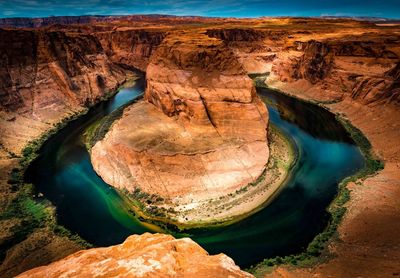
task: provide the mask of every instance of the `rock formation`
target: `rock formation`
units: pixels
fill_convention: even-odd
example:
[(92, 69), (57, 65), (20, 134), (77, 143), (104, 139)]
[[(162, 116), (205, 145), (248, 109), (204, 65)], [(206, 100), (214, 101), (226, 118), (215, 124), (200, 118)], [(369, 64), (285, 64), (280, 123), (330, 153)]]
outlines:
[[(233, 53), (218, 40), (210, 40), (202, 33), (172, 33), (167, 37), (154, 53), (146, 70), (147, 84), (145, 95), (146, 102), (142, 102), (127, 109), (121, 120), (114, 124), (110, 133), (93, 147), (91, 154), (93, 167), (106, 182), (120, 189), (126, 189), (131, 194), (138, 190), (150, 195), (155, 195), (166, 201), (159, 204), (151, 204), (163, 210), (181, 210), (200, 208), (201, 204), (228, 195), (253, 182), (263, 173), (269, 156), (266, 134), (268, 115), (266, 108), (256, 94), (252, 80), (247, 76)], [(205, 220), (197, 216), (190, 217), (184, 212), (176, 214), (176, 220), (180, 222)]]
[(231, 258), (223, 254), (210, 256), (206, 251), (189, 238), (175, 239), (169, 235), (156, 234), (152, 235), (147, 233), (142, 235), (134, 235), (127, 238), (122, 244), (104, 248), (96, 248), (78, 252), (66, 258), (46, 266), (36, 268), (16, 276), (20, 278), (27, 277), (31, 278), (48, 277), (93, 277), (97, 276), (108, 277), (233, 277), (254, 277), (248, 273), (241, 271)]
[[(208, 170), (213, 174), (212, 181), (221, 182), (217, 173), (239, 169), (235, 152), (255, 165), (255, 176), (259, 173), (262, 163), (249, 154), (251, 150), (267, 154), (264, 146), (260, 151), (255, 147), (264, 136), (256, 123), (244, 118), (255, 133), (247, 134), (230, 120), (235, 116), (250, 116), (258, 105), (248, 81), (237, 62), (242, 66), (245, 72), (264, 75), (266, 84), (302, 98), (325, 102), (332, 111), (344, 114), (367, 135), (376, 151), (385, 161), (385, 169), (377, 175), (363, 181), (363, 186), (350, 184), (352, 190), (349, 211), (339, 229), (340, 242), (333, 241), (331, 248), (335, 258), (315, 268), (289, 270), (281, 268), (271, 274), (297, 277), (324, 276), (392, 276), (398, 274), (399, 248), (399, 143), (399, 46), (399, 26), (395, 24), (379, 24), (342, 19), (306, 19), (302, 18), (218, 19), (184, 18), (157, 16), (128, 17), (23, 19), (0, 19), (0, 25), (12, 27), (46, 27), (31, 29), (0, 29), (0, 172), (0, 212), (3, 213), (18, 193), (7, 182), (11, 169), (18, 166), (17, 156), (26, 143), (52, 128), (53, 124), (97, 101), (124, 80), (132, 67), (146, 69), (150, 60), (146, 101), (126, 110), (123, 119), (116, 123), (103, 144), (102, 150), (111, 154), (102, 162), (113, 171), (131, 163), (141, 161), (147, 170), (164, 163), (162, 159), (175, 156), (174, 161), (180, 163), (166, 170), (176, 169), (181, 178), (192, 169), (183, 169), (182, 165), (190, 165), (197, 169), (203, 169), (199, 162), (212, 161)], [(12, 277), (24, 270), (48, 263), (82, 247), (52, 232), (50, 227), (42, 227), (23, 237), (17, 233), (23, 218), (0, 219), (0, 243), (8, 250), (0, 267), (0, 276)], [(223, 145), (230, 152), (232, 164), (221, 164), (219, 156), (209, 157), (214, 153), (222, 153)], [(130, 138), (134, 140), (148, 138), (142, 142), (149, 149), (147, 153), (133, 143), (127, 151), (124, 145)], [(118, 134), (118, 128), (132, 129), (132, 124), (140, 133)], [(230, 90), (237, 80), (244, 95), (233, 94)], [(118, 155), (127, 160), (116, 167), (110, 157)], [(168, 32), (174, 35), (151, 57)], [(149, 172), (152, 178), (158, 173), (166, 173), (165, 169), (154, 168)], [(113, 155), (106, 145), (112, 141), (118, 144)], [(225, 72), (222, 76), (212, 72), (213, 66)], [(128, 169), (114, 175), (122, 176), (132, 170)], [(110, 175), (109, 182), (122, 185)], [(179, 256), (179, 249), (167, 251)], [(208, 262), (204, 257), (196, 258), (198, 262)], [(202, 90), (193, 90), (204, 82)], [(152, 114), (152, 123), (145, 119)], [(241, 138), (237, 143), (233, 138), (237, 136)], [(238, 176), (244, 181), (242, 170)], [(201, 159), (190, 159), (191, 154)], [(237, 112), (233, 107), (239, 107), (241, 112)], [(128, 174), (124, 179), (132, 181)], [(192, 151), (184, 154), (183, 149)], [(235, 57), (226, 59), (223, 55)], [(105, 258), (93, 257), (100, 261)], [(199, 175), (192, 180), (200, 180)]]

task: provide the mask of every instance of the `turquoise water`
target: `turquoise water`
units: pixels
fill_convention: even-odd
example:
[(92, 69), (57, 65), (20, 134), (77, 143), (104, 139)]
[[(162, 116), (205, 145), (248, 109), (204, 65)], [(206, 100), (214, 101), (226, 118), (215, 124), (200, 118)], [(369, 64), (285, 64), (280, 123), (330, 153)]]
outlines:
[[(322, 231), (329, 221), (326, 208), (336, 195), (338, 183), (345, 177), (354, 173), (363, 166), (364, 161), (359, 149), (355, 146), (342, 126), (337, 122), (332, 114), (318, 107), (278, 94), (266, 89), (258, 89), (258, 93), (268, 104), (271, 123), (279, 128), (294, 141), (299, 152), (299, 158), (288, 181), (284, 188), (271, 204), (259, 212), (239, 222), (223, 228), (195, 229), (174, 236), (190, 236), (212, 254), (223, 252), (231, 257), (243, 268), (261, 261), (265, 258), (278, 255), (282, 256), (303, 250), (316, 234)], [(82, 140), (82, 135), (87, 127), (94, 122), (124, 104), (140, 96), (143, 91), (143, 79), (134, 86), (123, 89), (112, 99), (95, 107), (86, 115), (70, 123), (43, 146), (40, 157), (28, 169), (27, 180), (33, 183), (39, 191), (56, 206), (58, 222), (96, 246), (105, 246), (120, 243), (129, 235), (152, 231), (149, 227), (137, 220), (117, 192), (101, 180), (93, 170), (88, 154)]]

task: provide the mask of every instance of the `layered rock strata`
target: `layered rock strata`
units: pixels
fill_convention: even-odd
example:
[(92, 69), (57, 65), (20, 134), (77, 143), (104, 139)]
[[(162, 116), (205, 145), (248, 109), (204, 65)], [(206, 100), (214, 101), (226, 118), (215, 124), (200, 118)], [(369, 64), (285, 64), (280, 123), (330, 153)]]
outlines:
[(143, 234), (130, 236), (122, 244), (104, 248), (96, 248), (78, 252), (66, 258), (46, 266), (36, 268), (16, 276), (20, 278), (27, 277), (31, 278), (40, 277), (94, 277), (98, 276), (107, 277), (233, 277), (254, 277), (248, 273), (241, 271), (231, 258), (223, 254), (210, 256), (206, 251), (193, 241), (187, 238), (181, 239), (174, 239), (171, 235), (153, 234)]
[(368, 23), (352, 22), (337, 20), (330, 22), (308, 20), (300, 23), (295, 19), (291, 19), (286, 27), (282, 26), (282, 30), (287, 30), (285, 35), (273, 38), (267, 36), (259, 41), (244, 41), (236, 36), (223, 34), (219, 31), (208, 32), (210, 35), (224, 39), (226, 44), (236, 53), (248, 72), (263, 75), (265, 85), (279, 89), (296, 97), (320, 103), (335, 113), (347, 118), (367, 136), (375, 153), (385, 162), (385, 168), (375, 175), (348, 184), (351, 194), (345, 218), (338, 229), (340, 240), (332, 240), (326, 251), (334, 254), (334, 258), (317, 266), (305, 269), (288, 266), (275, 267), (273, 271), (268, 267), (257, 268), (257, 276), (274, 277), (278, 276), (289, 277), (341, 276), (346, 277), (362, 276), (369, 277), (397, 275), (400, 255), (400, 242), (397, 235), (400, 231), (399, 220), (400, 207), (397, 201), (399, 197), (400, 150), (399, 145), (400, 131), (398, 127), (399, 111), (399, 82), (400, 40), (399, 25), (384, 25), (380, 26)]
[(132, 78), (132, 69), (137, 68), (145, 68), (148, 62), (148, 58), (153, 50), (163, 40), (163, 34), (159, 32), (131, 31), (112, 32), (89, 34), (71, 32), (40, 30), (12, 30), (0, 29), (0, 46), (2, 58), (0, 62), (0, 131), (3, 135), (0, 140), (1, 146), (7, 146), (8, 151), (18, 154), (24, 144), (28, 141), (64, 118), (81, 111), (86, 107), (95, 103), (114, 90), (128, 78)]
[(310, 22), (299, 24), (293, 18), (292, 29), (272, 31), (267, 29), (245, 35), (249, 31), (245, 29), (211, 29), (206, 32), (211, 37), (219, 38), (236, 53), (247, 72), (252, 73), (265, 74), (265, 81), (268, 86), (291, 92), (301, 91), (322, 100), (335, 101), (351, 98), (362, 104), (379, 104), (392, 103), (396, 105), (400, 103), (400, 89), (398, 73), (400, 57), (400, 50), (398, 46), (400, 42), (400, 37), (395, 31), (383, 33), (382, 30), (376, 29), (368, 23), (352, 23), (353, 29), (349, 30), (348, 22), (333, 22), (333, 25), (341, 26), (343, 30), (339, 30), (331, 27), (326, 30), (316, 28)]
[[(119, 85), (127, 79), (136, 78), (136, 74), (132, 70), (136, 67), (145, 66), (152, 51), (163, 38), (162, 33), (126, 30), (113, 34), (112, 28), (94, 27), (89, 26), (79, 27), (52, 26), (51, 28), (29, 29), (0, 29), (0, 166), (0, 224), (2, 228), (0, 234), (1, 265), (0, 266), (0, 277), (12, 277), (28, 268), (47, 263), (79, 250), (82, 246), (66, 237), (55, 234), (51, 228), (30, 225), (31, 215), (20, 211), (14, 214), (9, 212), (19, 209), (20, 195), (24, 195), (24, 186), (10, 182), (10, 173), (15, 174), (15, 170), (20, 168), (18, 161), (24, 147), (31, 141), (45, 134), (56, 127), (58, 123), (87, 110), (88, 107), (111, 95)], [(127, 52), (133, 52), (133, 58), (122, 60), (117, 58)], [(31, 148), (23, 154), (32, 155)], [(120, 40), (128, 42), (123, 44)]]
[[(265, 73), (268, 86), (274, 86), (303, 98), (330, 103), (329, 108), (333, 111), (345, 115), (369, 137), (375, 150), (385, 161), (385, 169), (377, 175), (362, 181), (363, 186), (351, 182), (351, 198), (345, 218), (338, 231), (341, 240), (331, 242), (330, 249), (335, 255), (333, 259), (317, 267), (303, 268), (277, 268), (270, 276), (304, 277), (321, 276), (363, 276), (367, 277), (392, 276), (398, 274), (399, 248), (399, 177), (400, 153), (398, 141), (399, 135), (398, 121), (399, 117), (398, 103), (399, 69), (399, 25), (382, 23), (377, 24), (341, 19), (332, 20), (296, 18), (222, 19), (216, 23), (200, 18), (197, 25), (190, 25), (190, 29), (213, 29), (207, 35), (223, 40), (225, 45), (233, 52), (248, 73)], [(30, 78), (18, 79), (19, 73), (26, 73), (25, 66), (37, 47), (29, 41), (34, 36), (21, 34), (35, 34), (39, 30), (2, 30), (1, 47), (1, 84), (8, 84), (7, 68), (13, 68), (14, 80), (21, 80), (17, 85), (1, 89), (1, 98), (0, 179), (1, 189), (0, 208), (2, 213), (17, 192), (12, 192), (7, 181), (11, 169), (18, 165), (14, 153), (18, 153), (27, 142), (49, 129), (56, 120), (33, 119), (30, 107), (31, 101), (26, 101), (27, 108), (11, 105), (10, 99), (16, 100), (14, 87), (30, 85)], [(26, 269), (45, 264), (69, 254), (82, 247), (51, 232), (49, 228), (42, 228), (25, 238), (20, 238), (7, 248), (7, 254), (0, 267), (0, 276), (12, 277)], [(114, 37), (105, 33), (117, 30), (145, 28), (152, 31), (156, 25), (163, 29), (184, 28), (175, 26), (174, 18), (166, 22), (154, 17), (149, 21), (145, 18), (131, 22), (118, 22), (87, 25), (50, 26), (51, 30), (76, 36), (87, 35), (95, 40), (97, 36), (103, 49), (109, 49), (106, 37)], [(8, 19), (2, 20), (1, 25), (30, 27), (45, 25), (89, 22), (66, 18), (57, 21), (39, 19), (37, 24), (25, 19), (19, 20)], [(6, 242), (23, 219), (14, 218), (10, 220), (1, 220), (1, 243)], [(53, 79), (48, 67), (39, 66), (45, 79), (36, 85), (35, 95), (41, 93), (40, 85), (46, 91), (47, 81)], [(332, 52), (338, 43), (347, 52)], [(147, 61), (133, 61), (141, 56), (137, 55), (131, 61), (146, 66)], [(141, 48), (127, 44), (136, 53), (141, 53)], [(329, 64), (329, 71), (325, 71), (321, 64)], [(60, 120), (68, 114), (60, 113), (56, 118)], [(123, 61), (115, 54), (115, 62)], [(118, 51), (119, 43), (110, 53)], [(86, 63), (78, 63), (84, 70)], [(34, 76), (34, 71), (24, 76)], [(88, 97), (90, 90), (83, 90)], [(90, 69), (95, 75), (96, 67)], [(90, 88), (85, 81), (84, 88)], [(57, 113), (65, 111), (57, 108)], [(100, 30), (103, 34), (97, 35)]]
[(184, 212), (188, 209), (194, 209), (202, 203), (228, 195), (257, 180), (264, 171), (269, 157), (267, 138), (268, 113), (265, 106), (257, 96), (252, 80), (247, 76), (234, 54), (218, 40), (212, 40), (200, 33), (174, 33), (167, 37), (154, 53), (147, 68), (147, 88), (145, 94), (145, 101), (135, 105), (126, 110), (121, 120), (115, 123), (105, 138), (94, 146), (91, 152), (91, 157), (94, 168), (106, 182), (120, 189), (126, 190), (131, 194), (141, 190), (146, 194), (159, 196), (164, 202), (152, 204), (162, 210), (175, 209), (180, 223), (196, 219), (188, 219)]

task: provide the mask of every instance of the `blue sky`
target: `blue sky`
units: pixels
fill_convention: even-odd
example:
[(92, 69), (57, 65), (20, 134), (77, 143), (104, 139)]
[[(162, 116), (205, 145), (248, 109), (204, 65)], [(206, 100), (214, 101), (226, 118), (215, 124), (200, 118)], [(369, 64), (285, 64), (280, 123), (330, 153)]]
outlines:
[(66, 15), (85, 15), (89, 14), (104, 15), (147, 14), (164, 14), (183, 15), (251, 17), (266, 16), (319, 16), (323, 15), (346, 16), (372, 16), (377, 17), (400, 18), (400, 0), (381, 0), (377, 1), (369, 0), (250, 0), (246, 1), (218, 0), (189, 0), (185, 1), (181, 0), (145, 0), (141, 1), (133, 0), (25, 0), (0, 0), (0, 17), (38, 17)]

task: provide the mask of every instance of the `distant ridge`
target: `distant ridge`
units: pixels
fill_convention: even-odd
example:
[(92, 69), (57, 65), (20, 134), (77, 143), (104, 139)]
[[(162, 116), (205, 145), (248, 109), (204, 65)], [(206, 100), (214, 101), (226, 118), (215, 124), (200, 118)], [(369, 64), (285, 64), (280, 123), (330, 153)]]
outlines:
[(203, 19), (207, 19), (222, 20), (223, 18), (212, 17), (192, 16), (177, 16), (173, 15), (153, 14), (147, 14), (145, 15), (94, 15), (72, 16), (55, 16), (39, 18), (18, 17), (14, 18), (0, 18), (0, 27), (34, 28), (48, 26), (56, 24), (68, 25), (73, 24), (85, 24), (101, 22), (126, 21), (150, 21), (154, 20), (161, 21), (159, 20), (171, 21), (194, 22), (199, 21)]
[(395, 22), (400, 23), (400, 19), (392, 19), (380, 17), (376, 17), (358, 16), (337, 16), (331, 15), (333, 16), (327, 15), (323, 15), (325, 16), (321, 16), (318, 18), (329, 19), (349, 19), (361, 21), (378, 22), (386, 22), (384, 23), (391, 22)]
[[(181, 16), (161, 14), (135, 14), (131, 15), (93, 15), (71, 16), (54, 16), (38, 18), (21, 17), (9, 18), (0, 18), (0, 27), (23, 28), (33, 28), (49, 26), (59, 24), (63, 25), (84, 24), (119, 21), (144, 21), (171, 22), (171, 21), (185, 23), (193, 23), (205, 20), (206, 19), (211, 19), (215, 21), (223, 21), (235, 19), (231, 17), (215, 17), (193, 16), (190, 15), (186, 16)], [(324, 15), (326, 16), (314, 17), (296, 17), (284, 16), (270, 17), (268, 16), (259, 18), (309, 18), (333, 20), (342, 19), (362, 21), (366, 21), (376, 23), (391, 23), (400, 24), (400, 19), (392, 19), (377, 17), (363, 17), (341, 16), (336, 16)], [(248, 18), (252, 20), (256, 18)], [(242, 21), (245, 18), (241, 18)]]

